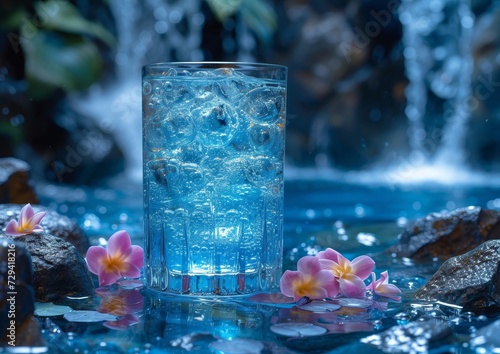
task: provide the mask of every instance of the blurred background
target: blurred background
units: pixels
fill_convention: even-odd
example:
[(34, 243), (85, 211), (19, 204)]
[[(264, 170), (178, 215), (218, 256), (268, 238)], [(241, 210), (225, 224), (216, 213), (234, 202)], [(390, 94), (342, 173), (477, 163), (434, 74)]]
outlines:
[(254, 61), (282, 64), (289, 67), (287, 130), (287, 172), (290, 177), (317, 176), (379, 179), (388, 183), (416, 179), (469, 179), (480, 174), (485, 181), (500, 172), (500, 1), (490, 0), (121, 0), (1, 0), (0, 8), (0, 157), (14, 156), (29, 162), (35, 179), (58, 183), (97, 185), (118, 175), (137, 182), (142, 179), (141, 150), (141, 66), (147, 63), (173, 61)]

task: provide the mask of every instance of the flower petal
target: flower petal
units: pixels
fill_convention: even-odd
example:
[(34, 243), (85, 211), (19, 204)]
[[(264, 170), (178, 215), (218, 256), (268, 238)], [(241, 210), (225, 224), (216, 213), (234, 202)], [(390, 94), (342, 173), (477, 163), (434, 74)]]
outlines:
[(86, 259), (89, 271), (94, 274), (98, 275), (100, 269), (104, 259), (109, 256), (105, 248), (100, 246), (91, 246), (87, 251), (86, 255)]
[(352, 273), (356, 275), (363, 280), (367, 279), (371, 274), (375, 265), (374, 261), (371, 257), (367, 256), (360, 256), (356, 258), (351, 262), (351, 267)]
[(12, 219), (13, 220), (10, 220), (5, 229), (5, 231), (6, 235), (13, 236), (20, 236), (25, 234), (19, 232), (18, 229), (18, 224), (16, 220)]
[(300, 280), (301, 276), (300, 272), (296, 271), (286, 270), (283, 274), (280, 280), (280, 290), (282, 294), (289, 297), (293, 297), (294, 295), (294, 291), (293, 284)]
[(43, 229), (39, 224), (40, 222), (46, 214), (45, 212), (39, 212), (32, 216), (28, 221), (26, 225), (26, 227), (30, 230), (34, 231), (35, 228), (39, 227), (40, 231), (43, 231)]
[(327, 248), (326, 250), (318, 252), (319, 253), (315, 256), (318, 258), (321, 259), (328, 259), (337, 263), (338, 265), (339, 261), (339, 257), (340, 253), (330, 248)]
[(320, 264), (322, 269), (337, 272), (339, 265), (335, 262), (329, 259), (319, 259)]
[(23, 227), (24, 229), (25, 225), (27, 225), (29, 221), (34, 215), (34, 211), (30, 203), (29, 203), (25, 205), (21, 210), (18, 221), (19, 221), (19, 225)]
[(132, 278), (136, 278), (140, 277), (140, 269), (134, 264), (127, 262), (122, 265), (127, 269), (122, 270), (121, 272), (121, 276), (126, 277)]
[(329, 297), (331, 298), (336, 296), (339, 292), (339, 283), (332, 272), (328, 270), (322, 270), (315, 275), (315, 279), (318, 286), (324, 288), (328, 295), (324, 297)]
[(143, 249), (139, 246), (135, 245), (133, 245), (132, 244), (130, 253), (127, 261), (133, 264), (138, 268), (142, 268), (144, 264), (144, 253)]
[(366, 291), (366, 287), (363, 281), (358, 276), (351, 274), (347, 274), (339, 279), (340, 290), (344, 296), (354, 298), (364, 298)]
[(119, 252), (123, 254), (127, 254), (130, 250), (131, 244), (131, 240), (129, 235), (126, 231), (122, 230), (115, 233), (109, 238), (107, 246), (108, 251), (111, 255)]
[(32, 233), (39, 232), (43, 232), (44, 229), (43, 228), (41, 225), (35, 225), (31, 230)]
[(382, 272), (381, 271), (379, 282), (378, 280), (379, 284), (381, 284), (388, 283), (388, 272), (386, 271)]
[(317, 286), (312, 286), (305, 289), (308, 291), (304, 292), (305, 291), (296, 292), (294, 295), (294, 301), (298, 301), (305, 296), (306, 296), (311, 300), (320, 300), (324, 299), (328, 297), (328, 293), (327, 290), (321, 287)]
[(376, 292), (379, 295), (386, 296), (384, 297), (392, 298), (396, 297), (399, 298), (399, 296), (398, 296), (401, 292), (401, 291), (398, 287), (393, 284), (384, 284), (379, 287)]
[(297, 270), (302, 273), (309, 275), (314, 275), (320, 271), (321, 270), (321, 266), (319, 262), (319, 259), (314, 256), (305, 256), (301, 258), (300, 258), (298, 262), (297, 263)]
[(102, 286), (106, 286), (114, 284), (116, 281), (122, 277), (119, 271), (118, 270), (112, 271), (108, 271), (106, 266), (101, 266), (99, 269), (98, 273), (98, 277), (99, 285)]

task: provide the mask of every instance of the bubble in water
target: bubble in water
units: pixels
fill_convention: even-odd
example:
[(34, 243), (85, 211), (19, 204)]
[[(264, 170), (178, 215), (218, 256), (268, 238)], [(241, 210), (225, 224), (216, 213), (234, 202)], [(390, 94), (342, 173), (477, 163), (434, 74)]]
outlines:
[(178, 74), (176, 69), (174, 68), (170, 68), (165, 72), (162, 74), (165, 76), (177, 76), (177, 74)]
[(258, 186), (265, 186), (270, 183), (274, 183), (278, 181), (282, 173), (282, 164), (278, 162), (267, 156), (260, 155), (258, 156), (251, 156), (246, 159), (246, 175), (249, 180)]
[(167, 114), (165, 118), (161, 122), (161, 130), (165, 138), (164, 143), (167, 146), (177, 146), (186, 144), (193, 140), (196, 134), (196, 132), (192, 118), (183, 110), (170, 110)]
[(228, 105), (228, 104), (221, 101), (214, 101), (216, 102), (207, 103), (193, 112), (193, 116), (198, 128), (199, 138), (202, 144), (209, 146), (224, 146), (228, 144), (237, 130), (238, 126), (238, 118), (235, 110)]
[(152, 86), (151, 83), (147, 82), (144, 82), (143, 85), (143, 93), (144, 95), (148, 95), (151, 94), (152, 90)]
[(182, 195), (190, 193), (202, 189), (204, 182), (204, 178), (202, 170), (200, 166), (196, 164), (192, 163), (183, 163), (181, 166), (181, 172), (180, 179), (177, 184), (173, 186), (176, 192)]
[(280, 151), (280, 143), (281, 141), (279, 131), (277, 127), (272, 125), (262, 124), (264, 125), (256, 124), (249, 127), (249, 136), (251, 141), (256, 149), (260, 151)]
[(281, 112), (284, 108), (284, 99), (280, 89), (278, 88), (263, 87), (254, 89), (248, 92), (243, 99), (241, 106), (242, 111), (253, 121), (263, 123), (273, 123), (277, 121)]
[(178, 180), (180, 177), (180, 161), (173, 159), (157, 159), (149, 162), (148, 166), (148, 170), (154, 177), (147, 180), (154, 181), (163, 186), (165, 190), (169, 190), (171, 185), (176, 185)]

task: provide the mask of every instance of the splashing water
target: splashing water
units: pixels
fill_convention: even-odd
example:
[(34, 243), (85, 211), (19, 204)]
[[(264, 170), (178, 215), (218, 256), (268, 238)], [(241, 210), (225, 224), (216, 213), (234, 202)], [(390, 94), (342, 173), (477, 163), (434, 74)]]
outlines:
[(141, 4), (134, 0), (112, 0), (109, 4), (116, 19), (118, 36), (118, 43), (115, 56), (116, 76), (114, 83), (93, 86), (84, 96), (78, 95), (72, 97), (72, 104), (78, 110), (92, 117), (102, 130), (112, 134), (125, 155), (126, 163), (125, 177), (135, 182), (142, 182), (142, 158), (141, 89), (141, 66), (149, 62), (174, 60), (189, 61), (198, 61), (203, 59), (203, 54), (199, 48), (201, 43), (201, 33), (204, 17), (200, 10), (200, 2), (196, 0), (173, 1), (149, 0)]
[[(408, 135), (413, 157), (433, 166), (446, 166), (462, 170), (465, 159), (463, 146), (470, 109), (466, 103), (471, 94), (471, 77), (472, 69), (471, 38), (474, 21), (468, 0), (437, 0), (425, 1), (403, 0), (399, 9), (401, 21), (404, 27), (403, 39), (406, 73), (410, 81), (406, 92), (408, 103), (405, 111), (409, 124)], [(440, 127), (437, 122), (444, 120)]]

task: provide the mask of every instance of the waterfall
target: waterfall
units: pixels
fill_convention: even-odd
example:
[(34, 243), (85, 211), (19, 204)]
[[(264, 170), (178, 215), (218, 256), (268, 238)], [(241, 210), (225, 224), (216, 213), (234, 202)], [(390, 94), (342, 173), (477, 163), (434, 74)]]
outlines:
[(203, 60), (203, 55), (200, 49), (202, 27), (204, 18), (200, 10), (200, 0), (181, 0), (177, 1), (167, 0), (110, 0), (109, 5), (115, 17), (118, 35), (118, 42), (115, 55), (116, 75), (115, 81), (96, 84), (87, 93), (72, 96), (71, 101), (74, 108), (95, 120), (100, 129), (113, 135), (125, 156), (126, 170), (126, 178), (134, 182), (142, 182), (142, 158), (141, 67), (147, 63), (160, 61), (165, 62), (172, 60), (172, 53), (175, 53), (175, 60), (184, 61), (196, 61)]
[(404, 30), (403, 40), (406, 71), (409, 83), (406, 93), (407, 99), (406, 115), (408, 119), (408, 136), (412, 156), (410, 160), (414, 162), (415, 168), (430, 165), (435, 170), (444, 168), (463, 170), (465, 161), (464, 144), (467, 123), (470, 113), (467, 102), (471, 94), (472, 57), (471, 50), (471, 39), (474, 21), (470, 8), (469, 0), (403, 0), (399, 10)]

